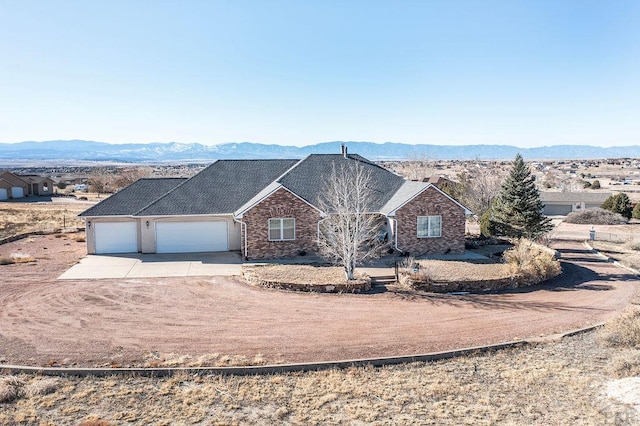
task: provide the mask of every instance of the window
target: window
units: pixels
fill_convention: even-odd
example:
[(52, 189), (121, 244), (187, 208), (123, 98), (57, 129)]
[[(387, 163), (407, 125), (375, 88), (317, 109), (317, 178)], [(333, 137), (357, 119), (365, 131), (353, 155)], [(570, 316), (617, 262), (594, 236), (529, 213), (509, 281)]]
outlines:
[(426, 238), (441, 237), (442, 219), (440, 215), (435, 216), (417, 216), (417, 238)]
[(47, 183), (43, 183), (43, 192), (48, 192), (49, 190), (48, 185)]
[(295, 240), (295, 218), (270, 218), (268, 224), (269, 228), (268, 233), (270, 241), (280, 241)]

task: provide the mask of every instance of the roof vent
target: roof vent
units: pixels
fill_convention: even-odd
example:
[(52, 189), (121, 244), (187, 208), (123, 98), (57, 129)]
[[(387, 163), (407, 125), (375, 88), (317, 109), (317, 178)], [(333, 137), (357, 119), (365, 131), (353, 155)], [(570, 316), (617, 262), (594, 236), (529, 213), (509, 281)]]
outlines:
[(347, 159), (347, 146), (345, 144), (341, 144), (341, 153), (345, 159), (346, 157)]

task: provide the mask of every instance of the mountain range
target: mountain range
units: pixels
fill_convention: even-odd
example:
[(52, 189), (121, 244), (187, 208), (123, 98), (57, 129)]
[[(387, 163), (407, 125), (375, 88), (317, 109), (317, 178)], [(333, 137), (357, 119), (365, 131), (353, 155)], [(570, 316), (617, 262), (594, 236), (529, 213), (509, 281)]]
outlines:
[(542, 147), (524, 148), (508, 145), (467, 145), (461, 146), (424, 144), (418, 145), (400, 143), (344, 142), (325, 142), (301, 147), (247, 142), (212, 145), (205, 145), (197, 143), (139, 143), (117, 144), (80, 140), (56, 140), (39, 142), (0, 143), (0, 160), (8, 161), (23, 160), (62, 160), (143, 162), (203, 161), (221, 159), (302, 158), (311, 153), (340, 153), (342, 144), (346, 145), (349, 153), (357, 153), (372, 160), (394, 160), (417, 159), (443, 160), (494, 159), (513, 159), (519, 152), (528, 160), (543, 159), (580, 159), (640, 157), (640, 146), (610, 147), (601, 147), (585, 145), (558, 145)]

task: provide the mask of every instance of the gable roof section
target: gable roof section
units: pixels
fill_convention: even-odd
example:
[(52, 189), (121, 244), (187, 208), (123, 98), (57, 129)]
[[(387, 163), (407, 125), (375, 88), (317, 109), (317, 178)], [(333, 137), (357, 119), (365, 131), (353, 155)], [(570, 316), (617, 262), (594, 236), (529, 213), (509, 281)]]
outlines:
[(465, 214), (473, 214), (470, 210), (440, 189), (436, 185), (427, 182), (405, 181), (402, 186), (388, 201), (381, 209), (381, 214), (388, 215), (392, 214), (410, 201), (429, 188), (432, 188), (453, 202), (464, 210)]
[(144, 208), (137, 212), (136, 216), (177, 215), (220, 214), (232, 214), (300, 160), (219, 160), (212, 164), (165, 195), (155, 200)]
[(164, 195), (185, 181), (185, 178), (144, 178), (135, 182), (81, 213), (79, 216), (84, 217), (107, 216), (131, 216), (160, 197)]
[(346, 158), (341, 154), (311, 154), (282, 176), (278, 181), (293, 193), (312, 205), (317, 206), (324, 189), (324, 184), (329, 178), (332, 172), (333, 166), (338, 167), (345, 166), (355, 161), (362, 165), (370, 175), (369, 188), (372, 192), (372, 198), (369, 210), (373, 212), (379, 211), (403, 184), (404, 179), (390, 171), (358, 155), (350, 154)]
[(11, 172), (4, 170), (0, 170), (0, 177), (14, 185), (14, 186), (18, 186), (27, 185), (28, 183), (26, 180), (15, 174)]

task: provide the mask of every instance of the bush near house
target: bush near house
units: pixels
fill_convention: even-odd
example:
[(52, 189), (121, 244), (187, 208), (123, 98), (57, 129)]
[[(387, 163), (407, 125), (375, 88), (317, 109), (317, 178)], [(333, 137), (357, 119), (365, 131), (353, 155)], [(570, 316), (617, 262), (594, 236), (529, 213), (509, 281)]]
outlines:
[(407, 289), (434, 292), (444, 292), (467, 291), (471, 292), (492, 291), (529, 286), (537, 284), (560, 274), (561, 267), (552, 250), (525, 239), (519, 239), (510, 250), (506, 250), (503, 256), (504, 263), (479, 264), (462, 261), (417, 260), (409, 257), (399, 265), (399, 285)]
[(600, 208), (594, 208), (581, 211), (572, 212), (563, 220), (568, 223), (579, 224), (608, 225), (613, 225), (626, 224), (629, 220), (621, 215), (621, 214)]

